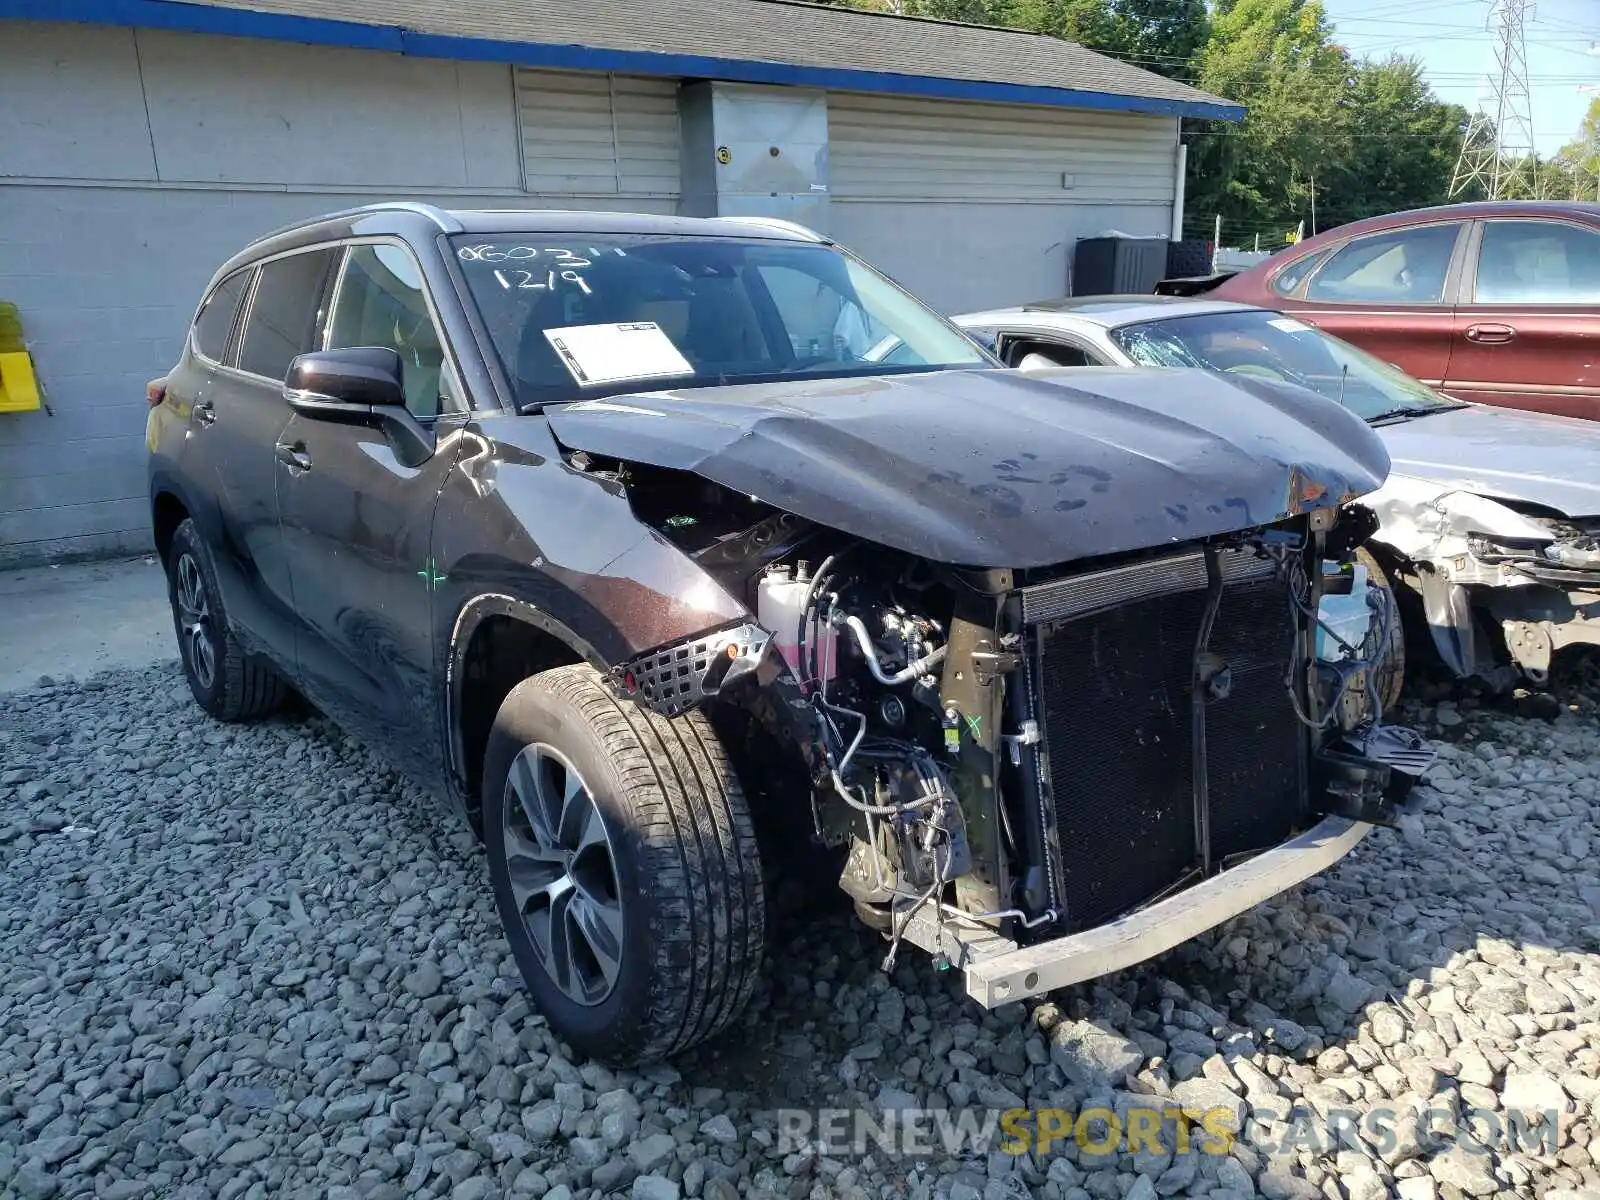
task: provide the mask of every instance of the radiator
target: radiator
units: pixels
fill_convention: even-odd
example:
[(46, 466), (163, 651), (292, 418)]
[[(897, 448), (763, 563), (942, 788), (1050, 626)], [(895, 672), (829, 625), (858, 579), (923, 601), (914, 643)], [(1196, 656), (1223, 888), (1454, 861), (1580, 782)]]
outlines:
[[(1025, 589), (1022, 606), (1030, 641), (1027, 686), (1042, 735), (1036, 761), (1041, 821), (1054, 827), (1048, 877), (1069, 928), (1080, 929), (1116, 917), (1192, 878), (1200, 864), (1196, 829), (1191, 680), (1195, 644), (1206, 606), (1203, 558), (1190, 554)], [(1229, 693), (1206, 704), (1206, 773), (1212, 863), (1279, 843), (1306, 815), (1305, 732), (1294, 716), (1283, 681), (1295, 628), (1284, 591), (1261, 560), (1237, 552), (1224, 558), (1224, 589), (1209, 647), (1228, 664)]]

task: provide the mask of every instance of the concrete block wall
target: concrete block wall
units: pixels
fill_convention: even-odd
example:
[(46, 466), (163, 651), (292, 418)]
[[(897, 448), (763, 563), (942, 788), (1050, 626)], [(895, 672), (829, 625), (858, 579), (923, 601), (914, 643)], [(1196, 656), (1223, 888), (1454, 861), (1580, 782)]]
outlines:
[(144, 451), (145, 383), (171, 367), (206, 282), (222, 260), (259, 234), (304, 217), (383, 199), (417, 199), (448, 206), (650, 208), (628, 197), (560, 198), (525, 194), (510, 68), (156, 31), (0, 20), (0, 112), (22, 118), (0, 122), (0, 299), (17, 303), (50, 412), (0, 415), (0, 568), (77, 556), (142, 551), (150, 546)]
[[(18, 305), (51, 412), (0, 415), (0, 568), (67, 557), (143, 550), (150, 545), (144, 454), (145, 383), (171, 366), (207, 280), (221, 260), (264, 232), (298, 219), (381, 199), (417, 199), (452, 206), (676, 211), (679, 202), (659, 192), (545, 195), (525, 191), (529, 105), (519, 116), (517, 78), (534, 87), (541, 72), (338, 48), (42, 21), (0, 20), (0, 298)], [(1112, 227), (1160, 233), (1170, 208), (1154, 192), (1133, 212), (1084, 187), (1072, 196), (1018, 203), (1015, 186), (966, 170), (907, 182), (887, 154), (906, 127), (873, 124), (876, 108), (829, 92), (810, 124), (822, 131), (791, 146), (815, 160), (817, 172), (789, 210), (770, 209), (773, 197), (756, 197), (754, 210), (811, 220), (947, 313), (1062, 294), (1072, 241)], [(1149, 148), (1152, 118), (1098, 116), (1050, 121), (1099, 131), (1101, 150)], [(802, 92), (732, 88), (730, 94), (770, 95), (783, 103), (751, 106), (753, 146), (787, 145), (783, 115)], [(834, 104), (858, 115), (854, 188), (820, 174), (834, 147)], [(1003, 106), (965, 106), (999, 110), (976, 145), (992, 159), (1013, 142), (1010, 161), (1030, 162), (1031, 146)], [(911, 110), (919, 136), (936, 138), (949, 111), (931, 100)], [(1077, 143), (1064, 142), (1045, 155), (1056, 184)], [(1102, 188), (1118, 175), (1094, 166), (1105, 156), (1083, 159)], [(575, 117), (591, 126), (605, 108)]]

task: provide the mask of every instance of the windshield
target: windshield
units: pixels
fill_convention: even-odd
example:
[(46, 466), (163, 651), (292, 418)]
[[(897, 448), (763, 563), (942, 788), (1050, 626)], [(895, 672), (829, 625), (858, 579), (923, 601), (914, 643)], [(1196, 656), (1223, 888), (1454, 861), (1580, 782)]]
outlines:
[(1138, 364), (1159, 367), (1199, 368), (1221, 373), (1247, 375), (1299, 385), (1336, 400), (1367, 421), (1393, 413), (1450, 408), (1457, 405), (1391, 365), (1293, 318), (1266, 311), (1239, 311), (1193, 315), (1128, 326), (1112, 332), (1114, 342)]
[(457, 236), (452, 241), (458, 263), (520, 405), (570, 400), (658, 386), (676, 388), (809, 377), (824, 378), (999, 365), (959, 331), (862, 263), (828, 245), (750, 239), (636, 235), (505, 234)]

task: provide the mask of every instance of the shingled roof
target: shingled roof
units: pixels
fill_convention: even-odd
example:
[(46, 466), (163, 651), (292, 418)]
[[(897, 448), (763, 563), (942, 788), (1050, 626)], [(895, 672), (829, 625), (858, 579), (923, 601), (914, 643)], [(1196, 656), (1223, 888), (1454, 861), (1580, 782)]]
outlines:
[[(152, 0), (22, 0), (21, 15), (354, 46), (432, 57), (514, 62), (522, 65), (815, 86), (846, 90), (1236, 119), (1244, 110), (1231, 102), (1062, 40), (1027, 32), (776, 0), (203, 0), (193, 3)], [(16, 0), (0, 0), (0, 16), (7, 15)]]

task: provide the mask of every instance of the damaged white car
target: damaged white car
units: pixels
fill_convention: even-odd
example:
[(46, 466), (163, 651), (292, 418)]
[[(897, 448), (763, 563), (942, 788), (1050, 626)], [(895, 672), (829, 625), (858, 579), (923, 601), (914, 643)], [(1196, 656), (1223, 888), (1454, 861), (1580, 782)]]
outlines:
[(1432, 390), (1388, 363), (1291, 317), (1225, 301), (1142, 296), (1066, 299), (959, 316), (955, 320), (1012, 366), (1030, 370), (1099, 366), (1196, 368), (1298, 385), (1337, 400), (1375, 426), (1391, 456), (1392, 470), (1384, 486), (1362, 499), (1380, 519), (1370, 546), (1386, 577), (1375, 584), (1398, 583), (1415, 596), (1438, 654), (1458, 677), (1476, 676), (1501, 689), (1523, 678), (1536, 686), (1545, 683), (1553, 653), (1571, 644), (1600, 644), (1600, 427), (1593, 422), (1459, 402)]

